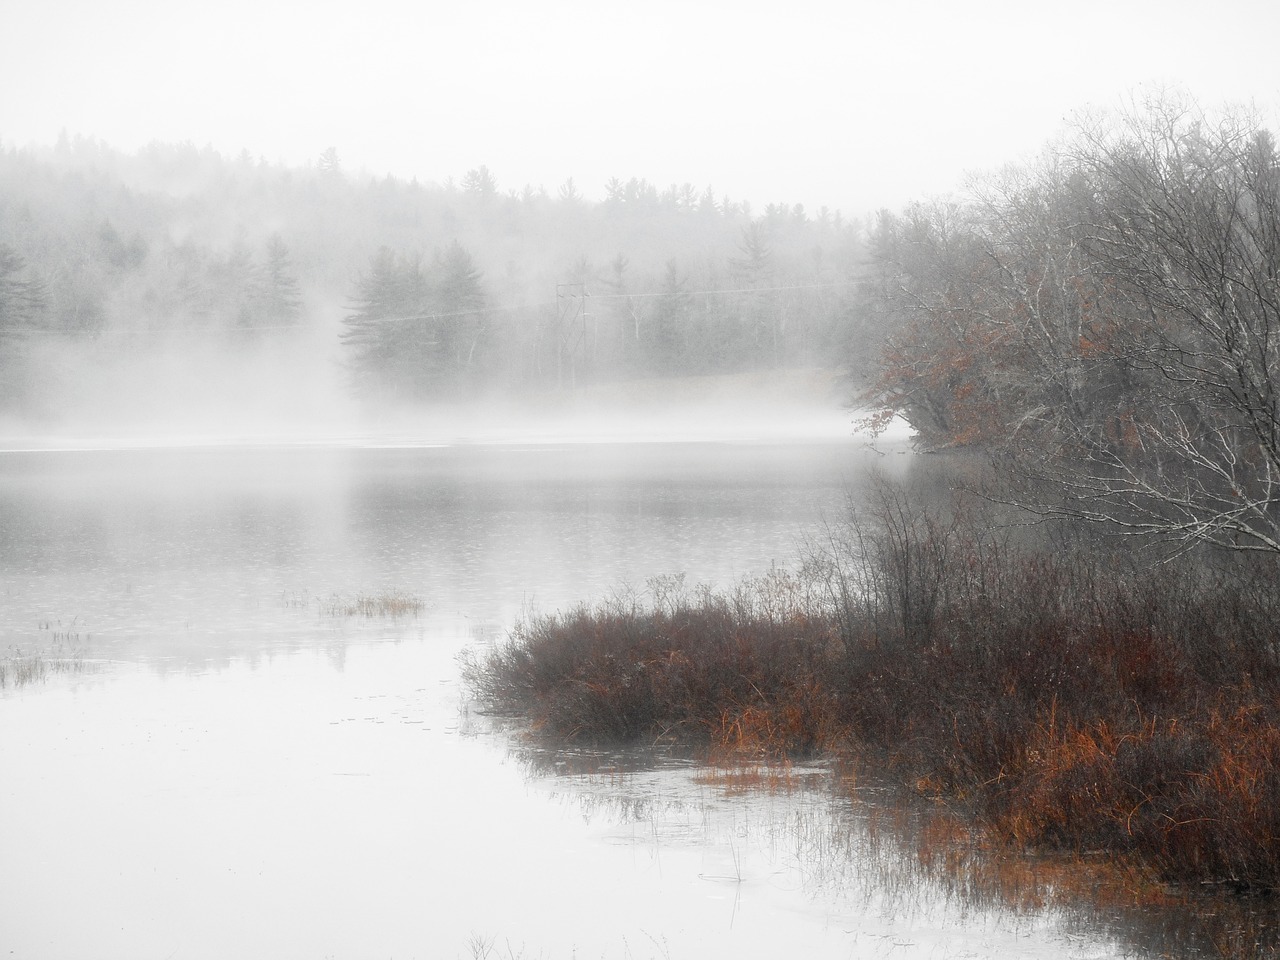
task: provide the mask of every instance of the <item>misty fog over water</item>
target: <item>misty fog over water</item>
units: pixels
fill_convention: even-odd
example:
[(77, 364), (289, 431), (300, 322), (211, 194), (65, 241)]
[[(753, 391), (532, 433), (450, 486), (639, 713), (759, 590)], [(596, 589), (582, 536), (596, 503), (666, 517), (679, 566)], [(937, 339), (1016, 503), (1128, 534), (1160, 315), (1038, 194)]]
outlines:
[[(609, 442), (843, 440), (855, 443), (854, 413), (840, 402), (841, 385), (832, 373), (818, 371), (687, 379), (655, 383), (640, 381), (530, 396), (379, 409), (363, 407), (307, 382), (276, 384), (266, 391), (240, 368), (228, 368), (213, 382), (206, 364), (200, 380), (185, 379), (180, 364), (163, 376), (149, 379), (142, 390), (130, 382), (104, 390), (106, 398), (70, 402), (53, 417), (0, 420), (0, 449), (109, 449), (244, 445), (407, 445), (473, 443), (605, 443)], [(262, 362), (278, 380), (290, 373)], [(210, 388), (201, 395), (192, 384)]]
[[(20, 958), (424, 957), (464, 958), (1042, 957), (1048, 960), (1217, 955), (1219, 929), (1147, 892), (1148, 906), (1078, 906), (1066, 896), (1087, 872), (1055, 873), (1052, 858), (997, 856), (931, 806), (829, 759), (730, 769), (645, 746), (613, 750), (539, 744), (517, 723), (481, 712), (462, 671), (534, 615), (602, 601), (717, 589), (801, 565), (805, 547), (863, 508), (879, 481), (923, 481), (897, 508), (927, 512), (932, 494), (959, 486), (954, 460), (921, 452), (1018, 448), (1030, 461), (1053, 449), (1059, 409), (1098, 413), (1076, 435), (1129, 441), (1126, 402), (1151, 397), (1122, 348), (1116, 286), (1075, 231), (1101, 192), (1062, 163), (1009, 169), (971, 186), (986, 195), (855, 214), (788, 195), (747, 199), (739, 173), (781, 145), (830, 174), (848, 160), (813, 149), (782, 89), (794, 43), (721, 89), (761, 147), (727, 183), (645, 178), (643, 170), (613, 169), (592, 182), (525, 182), (450, 143), (457, 171), (378, 173), (324, 142), (293, 163), (180, 139), (124, 148), (72, 131), (43, 144), (0, 140), (0, 951)], [(884, 140), (882, 123), (842, 128), (905, 174), (933, 154)], [(682, 137), (663, 121), (658, 147), (721, 128), (731, 112), (689, 90), (704, 116)], [(412, 129), (471, 74), (471, 63), (414, 105)], [(955, 10), (913, 27), (952, 50)], [(636, 104), (613, 104), (590, 130), (631, 129)], [(930, 81), (925, 98), (961, 122), (966, 115)], [(486, 14), (485, 32), (538, 13)], [(354, 87), (365, 78), (346, 60), (331, 75)], [(435, 128), (412, 150), (445, 153)], [(1270, 135), (1249, 156), (1275, 166)], [(948, 713), (939, 742), (962, 739)]]

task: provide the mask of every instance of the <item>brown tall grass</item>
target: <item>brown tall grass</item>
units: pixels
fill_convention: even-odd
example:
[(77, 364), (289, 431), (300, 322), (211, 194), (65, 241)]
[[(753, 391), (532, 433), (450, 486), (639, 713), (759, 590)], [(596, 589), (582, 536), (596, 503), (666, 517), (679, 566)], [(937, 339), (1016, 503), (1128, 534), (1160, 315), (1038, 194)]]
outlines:
[(1241, 565), (1183, 559), (1143, 567), (1124, 551), (1024, 545), (972, 508), (929, 510), (898, 489), (885, 488), (872, 510), (811, 544), (796, 571), (776, 570), (724, 592), (686, 588), (679, 577), (652, 581), (646, 594), (523, 620), (504, 643), (467, 666), (466, 675), (478, 697), (495, 709), (522, 715), (547, 736), (598, 743), (670, 743), (754, 761), (827, 753), (873, 760), (921, 792), (961, 801), (992, 835), (1031, 848), (1120, 855), (1167, 881), (1254, 890), (1280, 887), (1280, 572), (1270, 560)]
[(326, 598), (316, 600), (317, 607), (321, 615), (334, 618), (389, 618), (416, 617), (424, 610), (425, 604), (419, 597), (399, 591), (386, 591), (378, 594), (359, 594), (352, 596), (333, 594)]

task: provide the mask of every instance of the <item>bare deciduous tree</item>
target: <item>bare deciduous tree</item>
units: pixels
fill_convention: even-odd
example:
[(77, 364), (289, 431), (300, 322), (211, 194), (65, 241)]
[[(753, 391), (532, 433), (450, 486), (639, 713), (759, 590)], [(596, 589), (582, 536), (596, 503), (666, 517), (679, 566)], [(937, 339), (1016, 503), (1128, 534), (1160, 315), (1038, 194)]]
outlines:
[(921, 210), (899, 230), (893, 259), (896, 281), (880, 292), (894, 303), (900, 333), (890, 341), (878, 397), (917, 425), (932, 445), (979, 443), (996, 450), (1026, 483), (1017, 490), (1026, 506), (1105, 523), (1114, 530), (1162, 538), (1180, 547), (1201, 543), (1280, 554), (1280, 168), (1271, 134), (1241, 112), (1213, 119), (1193, 106), (1164, 98), (1124, 117), (1082, 124), (1074, 141), (1050, 151), (1038, 166), (1009, 171), (984, 183), (966, 208)]

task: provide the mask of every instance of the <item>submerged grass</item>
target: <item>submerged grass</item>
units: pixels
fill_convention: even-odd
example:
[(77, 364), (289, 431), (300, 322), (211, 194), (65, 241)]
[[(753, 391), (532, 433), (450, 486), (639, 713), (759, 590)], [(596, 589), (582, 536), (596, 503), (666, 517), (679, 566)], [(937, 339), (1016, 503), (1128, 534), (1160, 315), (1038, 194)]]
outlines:
[(281, 605), (299, 609), (308, 609), (314, 606), (320, 616), (337, 619), (360, 617), (371, 618), (381, 617), (395, 619), (418, 616), (425, 608), (425, 602), (417, 596), (402, 591), (393, 590), (372, 594), (359, 593), (351, 596), (333, 593), (326, 597), (313, 597), (307, 592), (287, 592), (281, 595)]
[(1280, 887), (1280, 573), (1271, 562), (1236, 567), (1179, 561), (1146, 568), (1094, 550), (1018, 548), (981, 518), (925, 510), (889, 491), (871, 520), (859, 519), (809, 551), (797, 572), (776, 570), (724, 592), (686, 590), (680, 577), (652, 581), (646, 593), (523, 620), (503, 644), (464, 668), (476, 696), (494, 709), (526, 717), (534, 729), (561, 740), (600, 744), (671, 744), (700, 748), (710, 758), (748, 763), (821, 754), (872, 762), (915, 790), (964, 810), (993, 841), (1090, 860), (1111, 859), (1150, 877), (1150, 883), (1219, 891), (1274, 891)]
[(418, 616), (425, 606), (422, 600), (413, 595), (396, 591), (390, 591), (372, 595), (360, 594), (350, 597), (332, 595), (326, 600), (318, 601), (322, 615), (333, 617), (382, 617), (397, 618)]
[(87, 673), (97, 668), (95, 663), (86, 660), (79, 652), (56, 649), (50, 653), (26, 652), (13, 647), (8, 654), (0, 657), (0, 689), (13, 688), (46, 681), (50, 676)]

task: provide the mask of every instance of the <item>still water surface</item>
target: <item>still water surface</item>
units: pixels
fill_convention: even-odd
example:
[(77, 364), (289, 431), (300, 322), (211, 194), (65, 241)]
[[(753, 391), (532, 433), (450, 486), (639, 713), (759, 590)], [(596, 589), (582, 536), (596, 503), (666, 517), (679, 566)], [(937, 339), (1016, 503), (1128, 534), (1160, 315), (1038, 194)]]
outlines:
[[(871, 467), (902, 474), (913, 458), (891, 446), (877, 452), (845, 440), (798, 444), (664, 444), (73, 451), (0, 454), (0, 650), (77, 651), (99, 669), (0, 692), (0, 955), (24, 958), (427, 957), (812, 957), (1102, 957), (1144, 955), (1131, 937), (1053, 910), (1012, 910), (969, 902), (919, 872), (873, 824), (875, 796), (854, 804), (833, 794), (827, 769), (800, 770), (782, 791), (729, 791), (693, 766), (643, 767), (605, 756), (545, 766), (470, 711), (458, 679), (458, 652), (495, 642), (526, 609), (556, 609), (672, 573), (719, 586), (795, 559), (800, 538), (843, 510)], [(394, 591), (422, 599), (420, 614), (396, 619), (345, 615), (334, 600)]]

